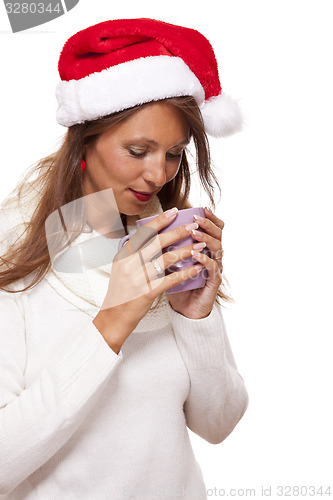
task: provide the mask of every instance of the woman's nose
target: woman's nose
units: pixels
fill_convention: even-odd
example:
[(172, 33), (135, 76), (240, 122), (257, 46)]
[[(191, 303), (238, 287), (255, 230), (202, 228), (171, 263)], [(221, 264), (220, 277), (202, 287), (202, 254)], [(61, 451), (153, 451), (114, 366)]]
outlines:
[(163, 186), (166, 182), (166, 161), (165, 157), (161, 158), (155, 158), (155, 159), (150, 162), (145, 171), (145, 180), (153, 184), (157, 187)]

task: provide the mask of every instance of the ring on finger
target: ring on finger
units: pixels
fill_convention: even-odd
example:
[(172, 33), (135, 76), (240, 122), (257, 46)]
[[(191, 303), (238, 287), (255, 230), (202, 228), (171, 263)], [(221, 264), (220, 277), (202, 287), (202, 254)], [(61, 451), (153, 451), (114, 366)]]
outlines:
[(153, 259), (151, 262), (156, 271), (157, 277), (161, 276), (159, 275), (164, 275), (164, 272), (159, 263), (157, 259)]

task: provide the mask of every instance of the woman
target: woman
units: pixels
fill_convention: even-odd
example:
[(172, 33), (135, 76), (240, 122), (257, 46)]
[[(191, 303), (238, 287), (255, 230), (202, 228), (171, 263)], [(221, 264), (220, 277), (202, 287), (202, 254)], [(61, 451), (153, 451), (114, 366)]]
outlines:
[[(170, 223), (178, 209), (189, 207), (190, 174), (185, 149), (191, 139), (195, 144), (200, 181), (213, 203), (212, 180), (217, 182), (210, 166), (206, 131), (220, 137), (234, 132), (239, 124), (237, 112), (221, 93), (215, 57), (209, 42), (197, 31), (147, 19), (107, 21), (77, 33), (66, 42), (59, 61), (60, 83), (57, 89), (59, 123), (69, 128), (59, 151), (39, 163), (2, 205), (2, 250), (0, 284), (1, 291), (0, 418), (0, 493), (9, 499), (77, 499), (172, 498), (206, 499), (206, 490), (200, 469), (194, 457), (186, 426), (211, 444), (225, 440), (247, 409), (247, 393), (230, 349), (218, 297), (231, 300), (222, 290), (222, 221), (206, 208), (204, 219), (160, 234), (158, 240), (161, 249), (192, 233), (193, 244), (150, 260), (157, 253), (153, 236)], [(204, 288), (166, 295), (165, 290), (198, 274), (204, 268), (208, 276)], [(200, 264), (160, 277), (170, 264), (193, 255)], [(120, 219), (132, 239), (118, 252)], [(158, 217), (137, 231), (134, 220), (153, 215)], [(210, 256), (200, 253), (205, 246), (211, 251)], [(138, 249), (144, 261), (138, 265)], [(145, 283), (155, 285), (143, 292)], [(199, 226), (207, 232), (200, 235)]]

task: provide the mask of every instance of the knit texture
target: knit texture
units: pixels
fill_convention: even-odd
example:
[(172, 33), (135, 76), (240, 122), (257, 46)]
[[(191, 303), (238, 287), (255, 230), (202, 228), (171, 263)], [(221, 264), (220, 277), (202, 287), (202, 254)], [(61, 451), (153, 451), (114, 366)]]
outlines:
[(206, 132), (217, 137), (229, 136), (242, 128), (242, 113), (237, 101), (222, 93), (217, 62), (213, 49), (209, 41), (198, 31), (152, 19), (142, 18), (140, 19), (119, 19), (102, 22), (78, 32), (67, 40), (60, 55), (58, 67), (61, 80), (57, 85), (56, 94), (58, 103), (57, 120), (60, 124), (67, 127), (94, 119), (141, 104), (171, 97), (184, 96), (192, 96), (200, 108)]
[[(167, 301), (166, 306), (169, 323), (152, 330), (133, 330), (117, 355), (109, 346), (93, 323), (88, 310), (92, 304), (83, 297), (81, 308), (74, 304), (75, 287), (70, 279), (68, 294), (59, 293), (59, 288), (50, 286), (49, 280), (44, 279), (32, 289), (14, 294), (0, 290), (0, 494), (7, 500), (78, 500), (125, 500), (129, 498), (206, 500), (206, 488), (200, 467), (194, 456), (187, 427), (209, 443), (220, 443), (230, 434), (244, 413), (248, 399), (243, 380), (238, 372), (227, 336), (221, 308), (215, 304), (209, 316), (199, 320), (189, 319), (174, 311)], [(8, 212), (0, 217), (0, 239), (10, 234)], [(21, 280), (13, 287), (20, 290), (27, 280)]]
[[(48, 282), (56, 291), (73, 305), (88, 314), (94, 318), (100, 309), (107, 292), (111, 271), (112, 261), (118, 250), (118, 245), (120, 238), (111, 239), (104, 237), (93, 230), (91, 233), (81, 233), (79, 237), (74, 241), (74, 246), (79, 246), (83, 243), (89, 240), (94, 240), (96, 244), (91, 245), (91, 258), (98, 253), (99, 258), (106, 263), (109, 259), (109, 264), (102, 265), (97, 268), (87, 269), (87, 263), (90, 259), (89, 254), (82, 257), (82, 273), (58, 272), (53, 265), (45, 278)], [(138, 324), (135, 331), (153, 331), (170, 323), (166, 309), (167, 299), (164, 292), (160, 299), (156, 298), (147, 314)], [(161, 205), (157, 196), (154, 196), (147, 204), (145, 208), (136, 218), (143, 218), (159, 214), (163, 211)], [(133, 234), (136, 230), (136, 225), (128, 225), (128, 233)], [(134, 218), (130, 218), (133, 224)]]
[[(93, 230), (89, 232), (82, 232), (69, 247), (62, 252), (62, 256), (70, 255), (70, 251), (88, 241), (92, 241), (89, 254), (81, 255), (81, 262), (76, 264), (82, 268), (82, 272), (58, 272), (52, 262), (45, 279), (54, 290), (74, 306), (94, 318), (100, 309), (107, 292), (111, 271), (112, 261), (118, 250), (119, 238), (112, 239), (106, 238)], [(9, 226), (6, 235), (7, 243), (13, 241), (25, 225), (29, 223), (32, 213), (38, 199), (38, 193), (28, 193), (20, 200), (15, 200), (2, 209), (4, 222)], [(135, 331), (153, 331), (170, 323), (166, 309), (167, 300), (165, 292), (155, 299), (149, 311), (136, 327)], [(138, 215), (129, 218), (128, 234), (133, 234), (136, 230), (135, 220), (160, 214), (164, 211), (156, 194)], [(97, 253), (102, 262), (109, 262), (109, 263), (89, 270), (88, 262), (94, 259)]]

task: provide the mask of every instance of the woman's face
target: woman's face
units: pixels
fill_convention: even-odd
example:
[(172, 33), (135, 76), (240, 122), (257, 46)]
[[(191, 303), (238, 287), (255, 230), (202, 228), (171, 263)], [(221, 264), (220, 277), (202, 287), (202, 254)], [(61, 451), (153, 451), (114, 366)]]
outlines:
[(83, 171), (84, 178), (83, 183), (85, 196), (105, 189), (112, 188), (120, 212), (129, 215), (136, 215), (144, 209), (150, 198), (144, 200), (132, 192), (150, 193), (157, 194), (164, 185), (175, 177), (179, 169), (183, 151), (189, 141), (189, 126), (181, 111), (170, 104), (161, 102), (155, 102), (140, 109), (127, 120), (102, 133), (97, 140), (94, 146), (86, 151), (85, 158), (87, 168)]

